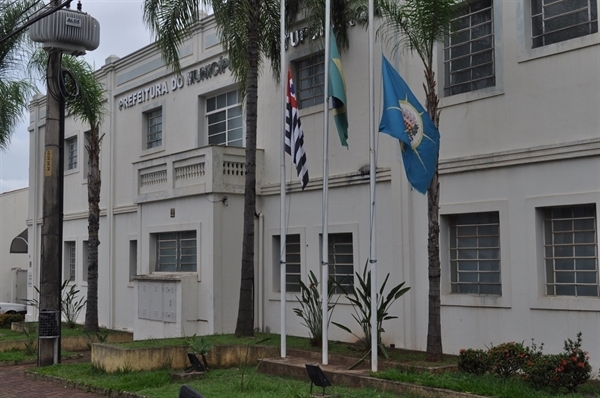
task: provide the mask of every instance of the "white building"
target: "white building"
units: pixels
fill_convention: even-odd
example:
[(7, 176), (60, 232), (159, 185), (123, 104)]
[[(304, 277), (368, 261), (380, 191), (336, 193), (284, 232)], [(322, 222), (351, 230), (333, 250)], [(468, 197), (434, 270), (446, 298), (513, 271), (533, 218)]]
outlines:
[[(441, 115), (440, 179), (441, 183), (442, 328), (444, 352), (510, 341), (544, 342), (549, 352), (561, 350), (563, 340), (583, 331), (584, 348), (590, 351), (594, 367), (600, 364), (597, 208), (600, 204), (600, 54), (596, 0), (564, 2), (563, 10), (546, 6), (538, 11), (537, 1), (512, 2), (483, 0), (471, 3), (449, 48), (440, 43), (437, 60)], [(112, 56), (97, 73), (108, 89), (108, 116), (101, 128), (104, 135), (101, 159), (102, 177), (99, 317), (102, 325), (132, 330), (137, 338), (233, 332), (237, 312), (241, 257), (244, 170), (243, 107), (215, 32), (214, 22), (208, 17), (181, 50), (183, 76), (179, 78), (166, 69), (153, 45), (120, 59)], [(377, 203), (378, 275), (391, 274), (388, 287), (404, 281), (412, 288), (391, 310), (400, 317), (385, 326), (384, 341), (402, 348), (425, 349), (428, 301), (426, 197), (411, 189), (405, 177), (398, 142), (386, 135), (378, 136)], [(369, 221), (368, 146), (368, 58), (366, 30), (350, 27), (350, 49), (342, 54), (348, 96), (349, 150), (341, 146), (331, 119), (329, 149), (329, 213), (330, 273), (341, 277), (363, 270), (369, 251)], [(310, 270), (319, 276), (321, 216), (323, 102), (318, 93), (323, 71), (317, 48), (295, 30), (287, 54), (295, 75), (311, 181), (302, 192), (293, 168), (288, 166), (288, 268), (287, 325), (290, 335), (308, 334), (294, 313), (297, 275), (306, 281)], [(255, 324), (261, 330), (279, 331), (279, 182), (281, 91), (266, 69), (259, 82), (259, 101), (255, 302)], [(85, 290), (87, 218), (85, 128), (68, 117), (66, 127), (64, 257), (64, 275)], [(40, 97), (32, 103), (29, 229), (33, 281), (39, 281), (39, 236), (41, 217), (40, 156), (43, 150), (45, 99)], [(423, 100), (421, 61), (402, 53), (391, 60), (417, 96)], [(340, 301), (333, 318), (357, 330), (348, 303)], [(331, 326), (330, 338), (350, 341), (352, 337)], [(381, 97), (380, 73), (376, 74), (376, 99)], [(380, 71), (380, 56), (375, 56), (375, 71)], [(375, 114), (381, 115), (381, 102), (377, 100)]]
[(0, 302), (8, 302), (24, 304), (27, 297), (28, 241), (26, 218), (28, 210), (28, 191), (27, 188), (6, 192), (0, 194)]

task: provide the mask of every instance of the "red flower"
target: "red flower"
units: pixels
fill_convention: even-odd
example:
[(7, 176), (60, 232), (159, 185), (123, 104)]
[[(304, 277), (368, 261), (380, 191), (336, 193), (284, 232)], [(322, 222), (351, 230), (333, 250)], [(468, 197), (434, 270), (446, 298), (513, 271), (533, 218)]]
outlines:
[(582, 362), (578, 362), (577, 365), (579, 368), (584, 368), (584, 363)]
[(461, 348), (459, 352), (461, 353), (459, 354), (463, 354), (467, 351), (463, 348), (462, 349)]

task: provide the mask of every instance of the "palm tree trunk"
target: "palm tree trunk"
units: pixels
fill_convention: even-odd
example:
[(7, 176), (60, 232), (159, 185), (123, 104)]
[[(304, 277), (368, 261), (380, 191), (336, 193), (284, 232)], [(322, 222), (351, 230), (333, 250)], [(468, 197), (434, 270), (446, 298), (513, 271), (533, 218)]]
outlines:
[[(436, 161), (436, 167), (432, 181), (427, 191), (428, 197), (428, 267), (429, 289), (429, 305), (427, 347), (427, 360), (435, 362), (441, 361), (443, 352), (442, 345), (441, 326), (440, 269), (439, 234), (440, 230), (439, 225), (439, 190), (438, 167)], [(425, 72), (425, 76), (427, 84), (425, 88), (426, 94), (427, 110), (437, 128), (439, 125), (439, 119), (440, 113), (438, 109), (439, 99), (436, 93), (436, 85), (435, 74), (431, 68), (426, 68)]]
[(248, 55), (249, 68), (247, 73), (246, 100), (246, 166), (244, 206), (243, 244), (241, 272), (241, 282), (238, 313), (235, 335), (239, 337), (244, 336), (254, 336), (254, 244), (255, 240), (254, 231), (254, 225), (256, 194), (256, 157), (257, 135), (257, 111), (258, 89), (258, 65), (259, 53), (258, 44), (259, 36), (258, 23), (253, 22), (259, 20), (261, 1), (255, 0), (253, 9), (255, 13), (254, 17), (249, 19), (250, 22), (247, 27), (248, 41)]
[(100, 243), (98, 234), (100, 210), (99, 205), (100, 200), (101, 180), (99, 165), (100, 141), (98, 127), (93, 127), (89, 137), (89, 141), (86, 149), (89, 155), (88, 170), (88, 202), (89, 206), (88, 225), (88, 283), (86, 313), (84, 331), (98, 331), (98, 247)]

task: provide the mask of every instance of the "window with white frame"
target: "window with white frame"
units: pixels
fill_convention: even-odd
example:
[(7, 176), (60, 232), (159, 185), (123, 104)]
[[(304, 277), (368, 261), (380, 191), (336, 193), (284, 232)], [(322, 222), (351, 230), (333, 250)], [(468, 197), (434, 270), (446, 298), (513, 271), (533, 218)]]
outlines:
[(65, 140), (65, 150), (66, 170), (73, 170), (77, 168), (78, 158), (77, 136), (73, 136)]
[(587, 296), (598, 297), (598, 259), (596, 209), (595, 204), (584, 204), (586, 205), (563, 206), (543, 208), (544, 240), (544, 254), (546, 281), (546, 295), (551, 296)]
[(82, 248), (82, 280), (85, 282), (89, 281), (88, 280), (88, 270), (90, 262), (89, 259), (89, 241), (83, 241)]
[(239, 90), (235, 90), (215, 96), (206, 98), (206, 115), (208, 126), (208, 141), (209, 145), (219, 145), (243, 147), (244, 143), (243, 114), (242, 110), (241, 97)]
[(297, 78), (294, 80), (298, 105), (300, 109), (323, 103), (324, 99), (324, 54), (315, 54), (305, 59), (294, 62)]
[(493, 13), (493, 0), (480, 0), (467, 3), (463, 6), (458, 8), (456, 17), (452, 20), (450, 33), (446, 39), (444, 47), (445, 96), (450, 96), (496, 86), (495, 72), (494, 26)]
[(352, 233), (333, 233), (328, 235), (328, 255), (329, 277), (334, 279), (341, 287), (336, 287), (336, 293), (342, 293), (344, 289), (348, 294), (352, 293), (354, 285), (354, 268), (353, 245), (353, 240)]
[(63, 279), (68, 280), (73, 282), (75, 281), (76, 265), (76, 241), (65, 241), (64, 244), (64, 249), (63, 253), (64, 261), (64, 274)]
[(448, 218), (450, 231), (449, 235), (450, 239), (449, 249), (450, 253), (450, 276), (451, 292), (455, 294), (494, 295), (501, 295), (500, 251), (499, 212), (480, 212), (463, 214), (449, 215)]
[[(285, 278), (286, 282), (286, 292), (300, 292), (301, 268), (301, 253), (300, 234), (291, 234), (286, 236), (286, 255), (285, 259), (286, 263), (286, 274)], [(276, 248), (281, 248), (281, 241), (280, 236), (275, 236)], [(281, 257), (280, 252), (277, 252), (278, 256), (275, 263), (278, 265)]]
[(197, 252), (196, 231), (182, 231), (180, 232), (169, 232), (156, 234), (156, 272), (193, 272), (197, 270)]
[(598, 32), (597, 0), (531, 0), (531, 22), (532, 48), (535, 48), (583, 36)]
[(158, 147), (162, 145), (163, 120), (162, 115), (162, 107), (161, 107), (145, 113), (144, 113), (146, 129), (146, 132), (145, 136), (146, 140), (146, 149)]

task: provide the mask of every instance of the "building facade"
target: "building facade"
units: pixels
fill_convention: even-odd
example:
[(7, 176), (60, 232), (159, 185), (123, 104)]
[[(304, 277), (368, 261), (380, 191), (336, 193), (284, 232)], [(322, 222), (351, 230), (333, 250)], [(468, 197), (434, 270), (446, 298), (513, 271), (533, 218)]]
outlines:
[(28, 250), (28, 234), (26, 221), (28, 209), (28, 188), (1, 193), (0, 197), (0, 302), (6, 302), (24, 304), (27, 297), (27, 288)]
[[(549, 352), (561, 350), (563, 341), (581, 331), (594, 366), (600, 363), (597, 208), (600, 204), (600, 78), (600, 58), (596, 0), (565, 1), (562, 9), (536, 1), (511, 2), (480, 0), (466, 6), (449, 41), (438, 45), (436, 57), (441, 114), (440, 186), (442, 297), (442, 328), (444, 352), (457, 353), (463, 347), (477, 348), (508, 341), (543, 342)], [(244, 105), (219, 43), (213, 20), (207, 17), (181, 49), (182, 76), (169, 71), (152, 45), (123, 58), (111, 57), (97, 73), (107, 89), (107, 117), (103, 124), (99, 299), (100, 324), (134, 331), (135, 339), (233, 332), (237, 313), (241, 258), (244, 176)], [(411, 189), (404, 174), (399, 143), (387, 135), (378, 135), (376, 232), (370, 229), (369, 198), (368, 42), (364, 28), (349, 27), (350, 49), (341, 55), (346, 80), (349, 148), (341, 147), (332, 119), (329, 123), (329, 274), (352, 285), (366, 264), (372, 232), (377, 235), (379, 279), (390, 273), (388, 287), (405, 281), (412, 289), (390, 309), (398, 318), (385, 325), (384, 342), (407, 348), (425, 350), (428, 310), (426, 197)], [(323, 57), (316, 38), (308, 37), (301, 21), (289, 36), (287, 53), (298, 95), (311, 181), (303, 192), (291, 166), (286, 167), (287, 330), (291, 335), (308, 335), (293, 311), (299, 290), (298, 277), (306, 282), (311, 271), (319, 275), (321, 259), (323, 156)], [(267, 66), (259, 81), (255, 303), (255, 325), (260, 330), (279, 331), (280, 284), (280, 178), (281, 90)], [(85, 290), (87, 217), (85, 127), (69, 118), (66, 124), (64, 258), (64, 276)], [(40, 155), (43, 150), (45, 99), (37, 98), (32, 104), (29, 225), (33, 281), (39, 281), (39, 236), (41, 217)], [(401, 52), (394, 58), (383, 44), (377, 43), (422, 102), (422, 62)], [(359, 331), (348, 302), (341, 298), (332, 319)], [(351, 341), (354, 337), (331, 325), (330, 339)], [(381, 98), (381, 76), (376, 72), (375, 98)], [(375, 115), (381, 115), (381, 101), (375, 101)], [(375, 71), (381, 70), (380, 56), (375, 57)]]

